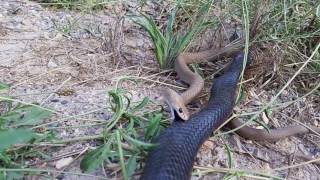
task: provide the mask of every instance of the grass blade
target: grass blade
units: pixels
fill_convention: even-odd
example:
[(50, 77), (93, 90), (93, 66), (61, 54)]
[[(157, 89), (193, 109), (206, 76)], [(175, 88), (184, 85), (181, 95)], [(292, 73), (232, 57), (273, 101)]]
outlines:
[(132, 113), (142, 109), (144, 106), (145, 108), (145, 104), (146, 106), (148, 102), (149, 104), (149, 98), (148, 97), (144, 97), (142, 101), (137, 105), (131, 109), (131, 111)]
[(117, 123), (120, 118), (121, 118), (125, 111), (122, 94), (118, 92), (120, 91), (114, 90), (113, 90), (109, 92), (109, 94), (114, 102), (116, 107), (115, 108), (115, 113), (114, 113), (109, 121), (109, 122), (106, 126), (106, 132), (107, 132), (113, 128)]
[(138, 147), (142, 147), (144, 149), (148, 149), (158, 146), (158, 144), (147, 143), (133, 138), (120, 131), (121, 134), (124, 139), (129, 142)]
[(120, 164), (122, 172), (123, 178), (124, 180), (128, 180), (128, 176), (124, 160), (123, 150), (121, 145), (121, 141), (120, 132), (118, 129), (116, 132), (116, 140), (118, 148), (118, 152), (120, 161)]

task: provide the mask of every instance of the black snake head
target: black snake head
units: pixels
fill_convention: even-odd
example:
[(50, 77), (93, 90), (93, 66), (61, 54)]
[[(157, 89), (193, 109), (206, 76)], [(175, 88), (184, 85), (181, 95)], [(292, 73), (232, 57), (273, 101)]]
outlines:
[(234, 63), (239, 62), (244, 62), (242, 63), (246, 62), (246, 66), (248, 66), (252, 63), (253, 59), (252, 56), (253, 58), (253, 53), (250, 51), (248, 51), (248, 53), (246, 61), (244, 60), (245, 56), (245, 54), (246, 53), (242, 52), (237, 53), (233, 59), (233, 61), (237, 61)]
[[(236, 28), (234, 32), (229, 38), (229, 41), (232, 42), (237, 40), (241, 38), (240, 37), (236, 30)], [(252, 62), (253, 55), (252, 51), (249, 50), (248, 53), (247, 58), (246, 65), (250, 65)], [(239, 58), (241, 62), (244, 57), (244, 53), (241, 51), (239, 52), (237, 52), (239, 53), (235, 55), (234, 59), (236, 60), (238, 59), (239, 61)]]

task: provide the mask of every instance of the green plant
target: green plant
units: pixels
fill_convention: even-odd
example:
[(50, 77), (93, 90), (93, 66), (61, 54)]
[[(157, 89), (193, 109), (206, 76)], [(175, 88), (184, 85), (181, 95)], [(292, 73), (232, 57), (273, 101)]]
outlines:
[[(15, 162), (19, 159), (23, 159), (23, 157), (30, 149), (24, 147), (23, 145), (18, 148), (14, 150), (12, 149), (14, 145), (20, 144), (26, 144), (26, 146), (33, 143), (46, 138), (40, 134), (33, 131), (31, 127), (36, 124), (42, 122), (49, 117), (51, 113), (45, 110), (37, 108), (33, 106), (16, 103), (16, 104), (11, 101), (7, 100), (3, 100), (0, 95), (0, 159), (0, 166), (6, 168), (11, 168), (24, 167), (24, 164), (20, 164)], [(0, 179), (15, 179), (20, 178), (24, 174), (17, 172), (10, 172), (0, 171)], [(0, 91), (7, 90), (9, 86), (0, 82)]]
[[(138, 104), (132, 104), (126, 91), (119, 89), (109, 91), (109, 93), (111, 108), (114, 112), (113, 115), (104, 128), (103, 137), (103, 144), (86, 154), (82, 160), (80, 166), (83, 171), (89, 172), (95, 169), (103, 163), (119, 162), (122, 172), (123, 178), (128, 179), (134, 172), (141, 157), (146, 151), (156, 146), (156, 144), (151, 144), (150, 142), (159, 132), (161, 128), (161, 115), (159, 112), (145, 113), (141, 115), (136, 114), (142, 110), (149, 101), (149, 98), (143, 98)], [(142, 137), (140, 132), (146, 128), (144, 138)], [(146, 142), (139, 140), (140, 139), (145, 139)]]
[[(320, 20), (319, 15), (320, 3), (317, 1), (307, 0), (305, 1), (285, 1), (282, 3), (269, 3), (268, 8), (269, 12), (265, 16), (260, 28), (260, 41), (272, 41), (277, 44), (284, 48), (285, 54), (286, 55), (285, 59), (290, 63), (299, 65), (306, 61), (306, 60), (312, 53), (317, 45), (319, 41), (320, 33)], [(309, 63), (307, 67), (310, 71), (320, 72), (319, 64), (319, 55), (316, 54), (314, 60)]]
[(107, 0), (42, 0), (41, 3), (42, 5), (57, 8), (61, 8), (75, 10), (86, 10), (99, 9), (103, 8), (103, 5), (113, 3), (117, 1)]
[(0, 81), (0, 91), (5, 90), (9, 88), (9, 85), (8, 85), (4, 83), (1, 83)]
[(176, 34), (173, 27), (175, 22), (177, 10), (180, 6), (179, 3), (172, 11), (167, 21), (166, 28), (162, 34), (161, 30), (156, 26), (156, 23), (149, 17), (145, 15), (135, 16), (131, 16), (131, 18), (135, 23), (139, 25), (147, 31), (151, 38), (155, 49), (156, 60), (159, 65), (161, 69), (167, 68), (171, 68), (175, 59), (178, 55), (180, 53), (185, 50), (188, 45), (196, 34), (197, 34), (203, 30), (207, 27), (213, 23), (204, 20), (204, 15), (209, 11), (212, 1), (207, 2), (202, 4), (199, 11), (199, 15), (191, 29), (190, 29), (185, 33), (177, 32)]
[[(156, 111), (151, 113), (147, 112), (140, 113), (150, 101), (147, 97), (143, 98), (139, 103), (131, 102), (130, 93), (118, 88), (109, 92), (110, 108), (114, 112), (110, 120), (106, 124), (102, 135), (94, 136), (84, 140), (102, 139), (103, 144), (91, 151), (83, 158), (80, 165), (81, 169), (87, 172), (94, 170), (103, 163), (119, 163), (124, 179), (128, 179), (134, 172), (146, 151), (156, 146), (156, 144), (150, 144), (151, 140), (159, 133), (163, 125), (162, 122), (163, 119), (161, 113)], [(5, 168), (0, 171), (0, 179), (12, 179), (19, 178), (30, 171), (15, 171), (13, 170), (29, 167), (23, 163), (23, 159), (33, 157), (44, 156), (29, 145), (33, 143), (35, 145), (40, 143), (45, 144), (63, 144), (73, 142), (78, 140), (56, 140), (51, 132), (47, 132), (40, 134), (35, 132), (33, 127), (43, 123), (43, 120), (49, 116), (53, 112), (49, 111), (44, 108), (40, 108), (35, 105), (24, 103), (20, 101), (16, 101), (12, 98), (0, 96), (0, 143), (0, 165)], [(10, 86), (0, 83), (0, 90), (5, 90)]]

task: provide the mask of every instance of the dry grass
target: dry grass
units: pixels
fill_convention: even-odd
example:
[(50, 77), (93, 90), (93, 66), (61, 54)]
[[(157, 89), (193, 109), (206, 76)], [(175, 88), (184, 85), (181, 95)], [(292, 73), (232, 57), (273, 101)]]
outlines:
[[(161, 110), (162, 106), (156, 99), (158, 87), (168, 86), (182, 91), (185, 87), (176, 82), (175, 75), (169, 70), (161, 72), (156, 63), (152, 43), (146, 33), (126, 17), (128, 11), (139, 10), (150, 15), (162, 30), (165, 26), (167, 15), (177, 2), (173, 1), (166, 1), (162, 3), (138, 2), (125, 1), (108, 3), (104, 1), (98, 4), (75, 6), (74, 11), (56, 8), (61, 7), (67, 8), (73, 5), (57, 1), (60, 5), (52, 4), (54, 8), (43, 9), (35, 3), (26, 2), (21, 4), (9, 1), (13, 6), (0, 5), (1, 10), (8, 9), (8, 12), (20, 8), (16, 15), (5, 15), (5, 19), (1, 25), (12, 31), (0, 32), (1, 46), (0, 81), (11, 84), (10, 92), (5, 93), (26, 104), (36, 102), (43, 108), (51, 108), (55, 115), (42, 124), (32, 127), (40, 132), (54, 131), (57, 137), (61, 138), (62, 144), (41, 143), (33, 145), (34, 150), (44, 153), (48, 151), (49, 159), (42, 158), (39, 154), (31, 155), (26, 162), (32, 162), (32, 169), (24, 170), (18, 168), (11, 171), (47, 172), (47, 175), (56, 177), (63, 172), (43, 169), (54, 169), (58, 159), (74, 156), (75, 161), (64, 168), (65, 179), (70, 179), (79, 172), (79, 162), (75, 159), (85, 150), (92, 149), (100, 144), (95, 135), (101, 136), (106, 119), (110, 119), (111, 111), (106, 97), (107, 91), (118, 86), (130, 92), (132, 101), (136, 102), (147, 96), (154, 100), (138, 115)], [(235, 115), (244, 120), (248, 119), (248, 115), (254, 115), (260, 112), (257, 119), (273, 127), (281, 127), (299, 122), (308, 125), (320, 125), (319, 89), (314, 89), (320, 84), (319, 53), (310, 58), (319, 42), (319, 19), (313, 19), (309, 11), (312, 7), (307, 6), (311, 1), (306, 4), (285, 4), (269, 3), (265, 10), (257, 37), (253, 40), (254, 56), (253, 65), (247, 69), (243, 84), (245, 89), (242, 101), (235, 109)], [(319, 157), (320, 140), (318, 135), (312, 134), (288, 138), (274, 144), (248, 141), (231, 134), (208, 140), (208, 146), (203, 146), (198, 154), (194, 174), (209, 178), (220, 178), (241, 177), (249, 179), (277, 178), (296, 179), (311, 179), (320, 173), (319, 167), (304, 159), (305, 155)], [(224, 45), (236, 24), (239, 30), (242, 24), (241, 1), (229, 3), (218, 2), (213, 5), (206, 18), (217, 23), (195, 39), (188, 47), (191, 51)], [(200, 68), (206, 78), (206, 87), (201, 96), (190, 108), (195, 111), (204, 106), (214, 73), (221, 70), (227, 63), (227, 59), (216, 63), (200, 64)], [(195, 10), (199, 2), (190, 0), (182, 2), (183, 8), (177, 12), (175, 29), (184, 31), (193, 25)], [(121, 178), (121, 168), (117, 161), (108, 160), (103, 167), (91, 174), (96, 178)], [(249, 5), (248, 10), (250, 21), (255, 15), (255, 5)], [(231, 146), (232, 159), (228, 159), (223, 143)], [(11, 24), (14, 19), (27, 19), (18, 27)], [(136, 174), (140, 172), (143, 158), (139, 157)], [(36, 22), (47, 22), (50, 26), (49, 30)], [(231, 160), (233, 165), (230, 169), (224, 169)], [(72, 151), (76, 154), (65, 154)], [(246, 170), (251, 168), (254, 172)], [(215, 174), (209, 172), (220, 172)]]

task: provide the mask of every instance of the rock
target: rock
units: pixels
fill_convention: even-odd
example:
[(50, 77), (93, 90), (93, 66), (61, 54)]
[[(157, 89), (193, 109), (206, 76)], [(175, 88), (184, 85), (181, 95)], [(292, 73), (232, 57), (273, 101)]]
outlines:
[(73, 158), (71, 157), (67, 157), (69, 158), (64, 158), (57, 161), (55, 165), (56, 169), (62, 169), (62, 168), (67, 166), (71, 164), (73, 162)]
[(64, 105), (68, 103), (68, 101), (66, 100), (64, 100), (60, 102), (62, 103), (60, 104)]
[(58, 65), (54, 62), (51, 60), (50, 60), (47, 65), (49, 69), (50, 68), (56, 68)]
[(54, 103), (59, 102), (59, 99), (53, 99), (50, 101)]

